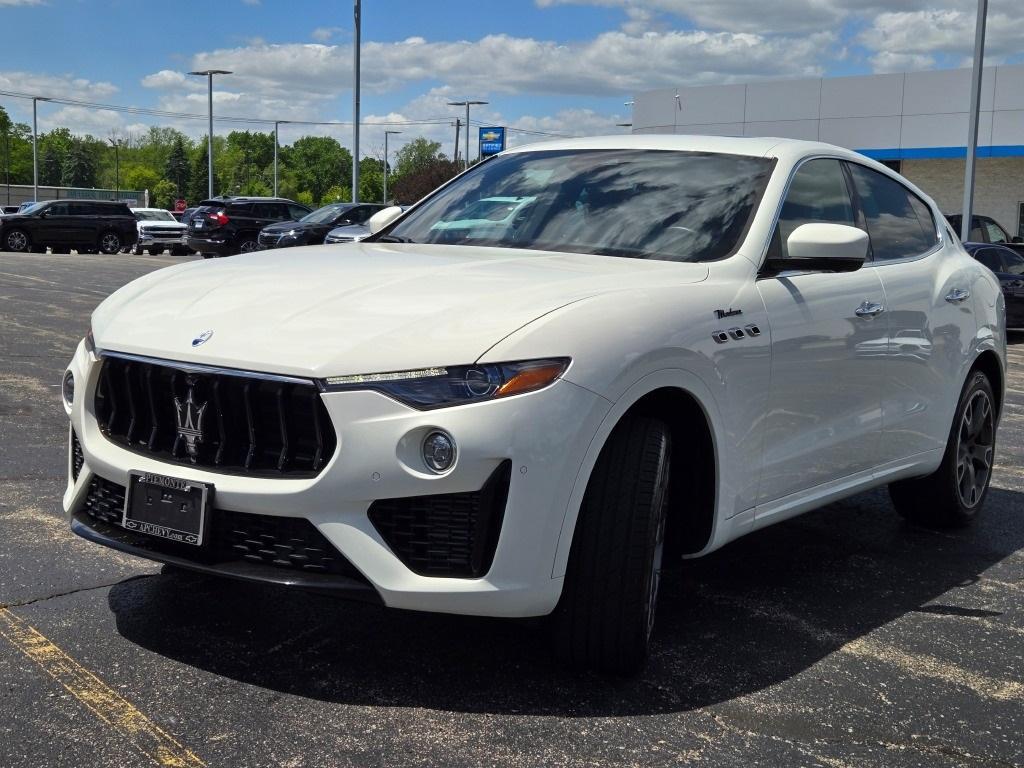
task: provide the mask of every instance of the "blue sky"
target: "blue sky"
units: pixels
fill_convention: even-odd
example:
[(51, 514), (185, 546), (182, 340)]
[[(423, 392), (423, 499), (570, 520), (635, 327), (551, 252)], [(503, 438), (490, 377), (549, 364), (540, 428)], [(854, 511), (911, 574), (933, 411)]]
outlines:
[[(438, 118), (438, 125), (406, 126), (398, 142), (421, 134), (449, 142), (453, 131), (444, 121), (457, 113), (444, 102), (468, 97), (490, 101), (473, 119), (521, 128), (516, 143), (544, 133), (607, 134), (631, 117), (624, 103), (637, 91), (657, 87), (962, 66), (973, 39), (973, 0), (713, 0), (504, 0), (498, 4), (459, 0), (363, 0), (363, 84), (364, 148), (380, 140), (383, 123)], [(216, 114), (287, 120), (349, 120), (351, 116), (351, 3), (346, 0), (183, 0), (173, 3), (132, 0), (0, 0), (0, 90), (54, 95), (94, 102), (205, 113), (205, 85), (182, 74), (193, 68), (220, 67), (237, 72), (217, 82)], [(150, 123), (172, 124), (196, 136), (206, 128), (202, 121), (166, 119), (53, 104), (39, 108), (42, 128), (63, 124), (79, 132), (141, 131)], [(1024, 4), (1016, 0), (991, 0), (988, 55), (991, 63), (1019, 62), (1024, 29)], [(346, 129), (282, 126), (283, 141), (304, 132), (329, 132), (347, 142)], [(0, 94), (0, 103), (21, 121), (30, 115), (24, 102)]]

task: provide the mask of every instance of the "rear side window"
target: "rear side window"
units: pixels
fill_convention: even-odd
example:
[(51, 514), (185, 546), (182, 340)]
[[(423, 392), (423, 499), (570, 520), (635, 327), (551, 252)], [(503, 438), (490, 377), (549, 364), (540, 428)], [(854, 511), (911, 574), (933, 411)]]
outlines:
[(868, 168), (851, 163), (850, 167), (858, 195), (864, 212), (871, 243), (874, 261), (879, 262), (897, 260), (920, 255), (931, 249), (938, 242), (935, 227), (927, 205), (903, 185), (891, 178)]
[(991, 219), (982, 216), (981, 224), (984, 228), (988, 236), (988, 242), (998, 244), (1006, 243), (1008, 239), (1007, 235), (1000, 225)]
[(287, 206), (282, 203), (257, 203), (253, 205), (254, 215), (260, 218), (264, 218), (284, 221), (290, 218)]
[(296, 204), (287, 204), (290, 219), (294, 220), (298, 220), (307, 215), (310, 211)]
[(91, 203), (82, 202), (68, 203), (68, 214), (74, 216), (87, 216), (99, 214), (107, 214), (106, 207), (96, 205)]
[(855, 225), (854, 211), (846, 181), (840, 162), (834, 159), (815, 159), (802, 164), (794, 175), (787, 192), (770, 248), (769, 258), (787, 258), (787, 239), (796, 228), (804, 224), (818, 222), (843, 224), (851, 226)]
[(1001, 255), (1003, 263), (1003, 271), (1007, 273), (1019, 276), (1024, 275), (1024, 257), (1017, 253), (1008, 249), (999, 249), (999, 254)]

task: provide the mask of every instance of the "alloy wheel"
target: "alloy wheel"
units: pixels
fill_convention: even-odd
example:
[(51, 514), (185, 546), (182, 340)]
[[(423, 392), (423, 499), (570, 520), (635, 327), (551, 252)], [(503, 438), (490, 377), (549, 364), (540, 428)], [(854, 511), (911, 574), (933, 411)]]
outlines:
[(28, 245), (28, 240), (26, 235), (19, 230), (15, 230), (8, 235), (7, 240), (7, 246), (9, 251), (20, 252), (26, 250)]
[(101, 237), (100, 242), (101, 250), (107, 254), (114, 254), (118, 252), (121, 244), (118, 236), (112, 232), (108, 232)]
[(257, 245), (256, 241), (247, 239), (242, 241), (239, 246), (239, 253), (248, 253), (252, 252), (256, 249)]
[(968, 508), (974, 508), (980, 501), (988, 484), (992, 468), (994, 453), (994, 415), (991, 401), (986, 391), (977, 391), (972, 394), (965, 407), (959, 430), (957, 453), (956, 478), (959, 496), (964, 506)]

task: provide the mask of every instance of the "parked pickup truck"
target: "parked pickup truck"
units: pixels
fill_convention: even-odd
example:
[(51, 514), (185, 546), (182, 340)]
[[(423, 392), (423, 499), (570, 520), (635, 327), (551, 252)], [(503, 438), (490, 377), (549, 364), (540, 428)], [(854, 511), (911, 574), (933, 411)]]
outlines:
[(185, 243), (186, 225), (176, 220), (170, 211), (157, 208), (131, 208), (138, 221), (138, 240), (133, 250), (135, 254), (141, 254), (144, 249), (154, 256), (169, 249), (173, 255), (185, 255), (191, 251)]

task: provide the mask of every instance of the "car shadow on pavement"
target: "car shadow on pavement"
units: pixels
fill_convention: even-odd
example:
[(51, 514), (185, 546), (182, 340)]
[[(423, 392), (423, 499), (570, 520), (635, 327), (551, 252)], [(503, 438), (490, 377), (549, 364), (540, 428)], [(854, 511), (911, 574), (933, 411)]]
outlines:
[(621, 679), (567, 672), (549, 657), (541, 620), (511, 621), (393, 611), (321, 596), (171, 571), (118, 584), (108, 594), (120, 635), (148, 650), (214, 674), (280, 692), (325, 701), (368, 706), (418, 707), (445, 711), (564, 716), (620, 716), (689, 710), (752, 693), (795, 676), (850, 642), (907, 613), (917, 611), (970, 617), (995, 614), (958, 604), (957, 588), (975, 583), (983, 571), (1024, 547), (1024, 494), (993, 488), (979, 524), (965, 530), (936, 532), (907, 525), (897, 516), (883, 490), (865, 494), (751, 535), (703, 559), (688, 562), (665, 578), (650, 662), (642, 677)]

